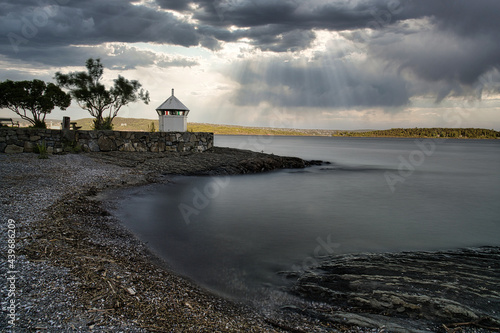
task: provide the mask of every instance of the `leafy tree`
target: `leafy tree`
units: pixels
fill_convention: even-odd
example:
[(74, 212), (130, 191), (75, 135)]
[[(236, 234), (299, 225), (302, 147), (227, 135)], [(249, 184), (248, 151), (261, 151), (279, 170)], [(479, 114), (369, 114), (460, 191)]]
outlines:
[(109, 90), (100, 82), (103, 75), (104, 68), (99, 58), (95, 60), (91, 58), (86, 61), (87, 72), (72, 72), (68, 74), (56, 73), (55, 77), (60, 87), (69, 89), (71, 95), (83, 109), (87, 110), (95, 119), (93, 125), (95, 130), (106, 129), (112, 129), (112, 121), (117, 115), (121, 107), (133, 102), (141, 100), (147, 105), (149, 101), (149, 93), (141, 88), (141, 84), (136, 80), (130, 81), (119, 75), (114, 81), (114, 85)]
[(46, 115), (52, 111), (55, 107), (59, 107), (61, 110), (65, 110), (71, 103), (71, 96), (63, 91), (56, 85), (52, 83), (47, 84), (43, 81), (35, 79), (31, 81), (15, 81), (7, 80), (0, 83), (0, 108), (7, 108), (19, 115), (23, 119), (28, 121), (36, 128), (46, 128), (45, 119)]

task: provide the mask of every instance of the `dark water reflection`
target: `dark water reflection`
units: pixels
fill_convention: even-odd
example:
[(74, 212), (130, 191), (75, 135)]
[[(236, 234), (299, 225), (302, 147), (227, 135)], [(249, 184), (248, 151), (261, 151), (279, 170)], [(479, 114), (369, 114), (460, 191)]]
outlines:
[[(276, 273), (283, 270), (300, 270), (316, 263), (323, 256), (329, 254), (414, 250), (450, 249), (468, 246), (500, 245), (500, 141), (460, 140), (428, 141), (429, 154), (417, 154), (420, 149), (411, 139), (301, 138), (283, 137), (250, 142), (248, 137), (217, 137), (216, 145), (229, 146), (330, 161), (331, 165), (298, 170), (288, 170), (258, 175), (223, 177), (178, 177), (173, 184), (149, 186), (128, 191), (117, 212), (125, 225), (146, 241), (176, 270), (208, 288), (229, 296), (252, 297), (264, 286), (278, 287), (282, 282)], [(410, 160), (413, 155), (414, 170), (410, 172), (400, 164)], [(403, 177), (394, 181), (390, 175)], [(422, 164), (416, 159), (423, 155)]]

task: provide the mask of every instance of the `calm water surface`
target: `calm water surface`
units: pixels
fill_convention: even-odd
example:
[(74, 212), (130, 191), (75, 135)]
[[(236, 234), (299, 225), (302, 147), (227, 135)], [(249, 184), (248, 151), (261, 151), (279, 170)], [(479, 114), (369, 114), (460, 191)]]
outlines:
[(426, 140), (377, 138), (274, 137), (216, 136), (216, 145), (328, 161), (332, 164), (297, 170), (286, 170), (263, 174), (225, 177), (178, 177), (172, 184), (148, 186), (127, 191), (116, 212), (125, 224), (167, 261), (173, 269), (214, 291), (232, 297), (254, 297), (260, 291), (279, 287), (283, 282), (277, 273), (281, 271), (300, 270), (315, 264), (329, 254), (390, 251), (451, 249), (471, 246), (500, 245), (500, 140)]

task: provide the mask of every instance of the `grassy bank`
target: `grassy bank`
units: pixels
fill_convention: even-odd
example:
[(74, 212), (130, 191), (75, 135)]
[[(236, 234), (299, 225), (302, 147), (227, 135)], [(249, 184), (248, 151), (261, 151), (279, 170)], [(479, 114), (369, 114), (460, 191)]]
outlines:
[[(280, 135), (303, 136), (330, 136), (335, 134), (339, 131), (333, 130), (301, 129), (276, 128), (264, 127), (251, 127), (231, 125), (224, 125), (201, 123), (188, 123), (188, 131), (199, 132), (212, 132), (218, 135)], [(154, 128), (157, 132), (159, 126), (158, 120), (146, 119), (116, 117), (113, 122), (114, 129), (120, 131), (150, 131), (154, 124)], [(93, 118), (77, 119), (77, 126), (81, 126), (83, 130), (90, 130)]]
[[(188, 131), (199, 132), (211, 132), (217, 135), (271, 135), (294, 136), (331, 136), (354, 137), (395, 137), (418, 138), (461, 138), (484, 139), (493, 139), (500, 138), (500, 132), (492, 129), (474, 128), (395, 128), (384, 130), (348, 130), (302, 129), (284, 128), (256, 127), (201, 123), (188, 123)], [(116, 117), (113, 122), (114, 130), (123, 131), (158, 131), (159, 124), (157, 119), (126, 118)], [(83, 119), (75, 120), (82, 130), (91, 130), (93, 118), (85, 118)], [(58, 125), (61, 121), (48, 119), (48, 125), (51, 122)], [(22, 126), (28, 126), (28, 124), (19, 119)]]

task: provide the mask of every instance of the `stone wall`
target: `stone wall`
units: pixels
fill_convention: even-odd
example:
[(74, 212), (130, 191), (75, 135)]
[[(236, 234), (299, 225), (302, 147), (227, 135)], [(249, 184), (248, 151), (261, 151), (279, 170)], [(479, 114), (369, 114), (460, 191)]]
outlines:
[(39, 129), (21, 128), (0, 128), (0, 153), (7, 153), (33, 152), (38, 144), (46, 144), (49, 153), (57, 153), (65, 151), (82, 151), (87, 152), (110, 151), (148, 151), (155, 152), (174, 151), (178, 152), (195, 151), (205, 151), (213, 146), (213, 133), (195, 132), (134, 132), (112, 131), (83, 131)]

